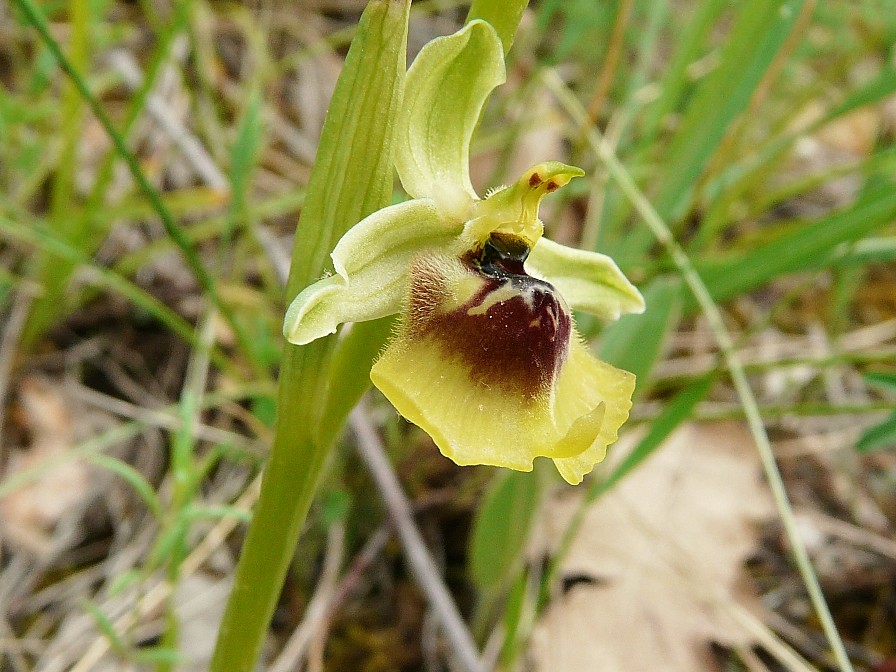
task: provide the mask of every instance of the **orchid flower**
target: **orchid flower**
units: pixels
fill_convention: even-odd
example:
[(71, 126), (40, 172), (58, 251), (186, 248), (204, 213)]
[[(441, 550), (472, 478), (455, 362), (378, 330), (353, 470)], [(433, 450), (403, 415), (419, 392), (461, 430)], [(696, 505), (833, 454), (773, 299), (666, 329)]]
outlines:
[(427, 431), (443, 454), (460, 465), (485, 464), (531, 472), (535, 456), (550, 457), (568, 483), (578, 484), (604, 456), (628, 416), (635, 377), (596, 359), (575, 331), (572, 309), (610, 320), (645, 309), (641, 295), (606, 255), (567, 248), (544, 238), (538, 211), (541, 199), (584, 173), (580, 169), (550, 160), (526, 171), (515, 184), (493, 190), (482, 200), (472, 186), (469, 173), (469, 142), (488, 95), (506, 79), (502, 43), (490, 24), (476, 20), (451, 36), (437, 38), (423, 48), (408, 71), (397, 132), (395, 164), (402, 184), (411, 200), (379, 210), (356, 224), (341, 238), (331, 255), (335, 272), (301, 291), (288, 308), (283, 332), (291, 343), (302, 345), (336, 331), (339, 324), (401, 314), (395, 334), (370, 371), (371, 379), (402, 416)]

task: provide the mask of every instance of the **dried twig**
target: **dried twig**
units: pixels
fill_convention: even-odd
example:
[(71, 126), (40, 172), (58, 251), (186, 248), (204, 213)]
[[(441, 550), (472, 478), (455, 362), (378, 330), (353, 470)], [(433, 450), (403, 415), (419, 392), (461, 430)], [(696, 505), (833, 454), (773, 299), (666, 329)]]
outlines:
[(31, 285), (24, 285), (17, 293), (11, 309), (6, 328), (0, 341), (0, 464), (3, 463), (4, 440), (3, 442), (4, 412), (7, 394), (18, 342), (24, 328), (34, 295)]
[(482, 672), (484, 668), (474, 641), (462, 618), (452, 597), (448, 591), (413, 519), (411, 507), (390, 464), (381, 441), (362, 402), (350, 415), (350, 424), (355, 434), (358, 453), (371, 473), (399, 535), (404, 552), (412, 573), (427, 597), (457, 658), (459, 666), (466, 672)]

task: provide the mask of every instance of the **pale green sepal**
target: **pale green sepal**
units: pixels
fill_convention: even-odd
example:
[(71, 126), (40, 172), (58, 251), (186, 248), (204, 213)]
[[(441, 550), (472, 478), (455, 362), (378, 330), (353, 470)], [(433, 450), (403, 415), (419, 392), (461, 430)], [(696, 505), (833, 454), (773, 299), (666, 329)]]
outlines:
[(377, 211), (360, 222), (344, 235), (331, 255), (336, 273), (317, 282), (303, 290), (290, 305), (284, 323), (284, 335), (292, 344), (303, 345), (335, 332), (339, 324), (377, 319), (398, 312), (408, 289), (408, 270), (416, 255), (434, 247), (446, 248), (458, 234), (460, 227), (448, 224), (441, 216), (434, 202), (428, 199), (416, 199)]
[(506, 80), (502, 43), (492, 26), (482, 21), (473, 21), (454, 34), (436, 39), (424, 46), (408, 71), (402, 111), (396, 131), (396, 167), (403, 186), (412, 197), (427, 197), (435, 199), (447, 215), (466, 219), (471, 202), (478, 198), (470, 180), (469, 171), (469, 144), (483, 106), (490, 92)]
[(589, 313), (608, 320), (616, 320), (623, 314), (644, 312), (645, 307), (644, 300), (640, 293), (624, 275), (613, 260), (607, 255), (566, 247), (542, 237), (531, 251), (525, 265), (531, 273), (553, 284), (572, 309)]

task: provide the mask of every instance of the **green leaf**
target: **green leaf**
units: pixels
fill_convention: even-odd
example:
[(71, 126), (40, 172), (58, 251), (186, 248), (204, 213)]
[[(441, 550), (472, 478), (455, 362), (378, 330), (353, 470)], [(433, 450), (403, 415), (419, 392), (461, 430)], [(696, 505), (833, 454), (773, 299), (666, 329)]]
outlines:
[[(817, 121), (805, 127), (790, 130), (767, 141), (740, 161), (730, 165), (709, 181), (705, 190), (708, 201), (714, 203), (706, 214), (698, 237), (708, 236), (704, 231), (715, 232), (728, 222), (730, 205), (750, 188), (767, 182), (767, 177), (786, 157), (786, 153), (791, 150), (798, 141), (817, 132), (833, 121), (861, 106), (878, 103), (896, 90), (896, 68), (886, 65), (880, 74), (851, 92), (841, 103), (830, 110)], [(890, 148), (881, 148), (876, 154), (869, 157), (856, 168), (856, 172), (866, 173), (878, 168), (882, 174), (892, 173), (892, 168), (888, 165)], [(822, 175), (829, 174), (815, 184), (831, 179), (836, 171), (829, 168)], [(761, 213), (769, 204), (760, 202), (751, 203), (752, 208), (757, 208)], [(810, 181), (806, 189), (814, 185)], [(786, 192), (776, 196), (785, 197)]]
[[(522, 627), (527, 607), (531, 608), (531, 603), (536, 597), (531, 575), (531, 570), (524, 569), (514, 580), (509, 592), (503, 615), (503, 622), (505, 629), (505, 636), (500, 658), (503, 668), (509, 670), (516, 669), (516, 661), (525, 642), (526, 628)], [(534, 584), (537, 590), (537, 583)]]
[(842, 245), (831, 253), (830, 260), (822, 260), (822, 267), (828, 264), (835, 267), (864, 266), (870, 264), (884, 264), (896, 261), (896, 238), (875, 237), (877, 238), (867, 238), (856, 242)]
[(879, 102), (896, 92), (896, 66), (888, 64), (883, 67), (878, 75), (872, 78), (857, 89), (851, 92), (847, 96), (840, 104), (828, 111), (822, 119), (815, 125), (822, 126), (831, 121), (860, 107)]
[[(116, 151), (128, 167), (134, 179), (160, 218), (165, 231), (178, 246), (198, 282), (232, 328), (244, 349), (248, 350), (246, 335), (235, 319), (233, 311), (228, 304), (221, 302), (215, 282), (203, 263), (198, 252), (168, 209), (158, 192), (149, 181), (136, 156), (130, 151), (124, 138), (117, 130), (104, 107), (91, 91), (80, 68), (67, 57), (51, 34), (45, 18), (32, 0), (16, 0), (16, 4), (22, 9), (63, 70), (67, 73), (76, 92), (87, 104), (112, 141)], [(31, 342), (39, 333), (40, 325), (32, 320), (23, 336), (24, 342)], [(73, 7), (80, 9), (87, 6), (85, 2), (76, 2)], [(70, 206), (71, 198), (58, 206), (65, 209)], [(54, 190), (54, 202), (62, 200), (59, 193)], [(63, 209), (60, 216), (66, 216)]]
[(182, 514), (184, 521), (234, 519), (244, 523), (249, 523), (252, 517), (250, 513), (232, 506), (201, 506), (192, 504), (185, 508)]
[(652, 143), (659, 131), (664, 118), (676, 108), (686, 90), (688, 67), (698, 59), (700, 51), (704, 46), (717, 18), (729, 0), (704, 0), (695, 4), (692, 12), (681, 12), (687, 23), (681, 30), (680, 38), (674, 41), (675, 52), (664, 71), (660, 86), (660, 94), (657, 99), (647, 106), (645, 111), (644, 129), (641, 141), (643, 146)]
[(895, 391), (896, 391), (896, 373), (882, 372), (866, 372), (863, 376), (866, 381), (871, 384)]
[[(330, 103), (296, 235), (286, 293), (289, 300), (323, 275), (330, 251), (350, 226), (390, 203), (393, 184), (393, 136), (405, 77), (407, 24), (411, 0), (371, 0), (363, 15)], [(226, 608), (210, 670), (214, 672), (246, 672), (253, 670), (331, 444), (321, 433), (321, 413), (325, 404), (328, 362), (335, 339), (329, 336), (305, 346), (286, 346), (281, 367), (277, 419), (274, 440), (259, 499), (236, 572), (233, 591)]]
[(469, 151), (470, 141), (483, 107), (492, 90), (506, 80), (501, 41), (492, 26), (482, 21), (473, 21), (454, 34), (433, 40), (422, 49), (408, 71), (403, 105), (397, 128), (395, 164), (404, 189), (414, 198), (428, 197), (434, 199), (443, 213), (465, 222), (472, 201), (477, 195), (469, 178)]
[(255, 165), (257, 154), (262, 143), (264, 126), (261, 117), (261, 97), (257, 89), (252, 89), (237, 133), (237, 137), (231, 152), (231, 169), (230, 173), (231, 189), (231, 197), (227, 236), (231, 236), (237, 221), (246, 219), (246, 197), (250, 187), (251, 172)]
[(541, 492), (540, 482), (537, 473), (503, 471), (498, 474), (480, 506), (473, 524), (470, 546), (470, 571), (475, 582), (482, 588), (495, 588), (511, 577), (515, 567), (519, 562), (537, 510)]
[(111, 648), (114, 652), (122, 653), (126, 650), (124, 644), (110, 619), (102, 610), (98, 605), (91, 601), (85, 601), (81, 606), (94, 621), (98, 628), (108, 640)]
[(133, 658), (135, 662), (145, 664), (158, 664), (177, 665), (187, 662), (187, 658), (178, 650), (174, 648), (166, 646), (154, 646), (150, 647), (142, 647), (136, 650), (133, 654)]
[[(856, 447), (859, 452), (868, 452), (889, 447), (896, 447), (896, 412), (882, 422), (866, 429), (858, 440)], [(892, 391), (896, 391), (896, 373), (888, 372), (867, 372), (863, 377), (870, 384)]]
[(107, 590), (109, 595), (113, 597), (119, 595), (125, 590), (144, 578), (141, 572), (135, 569), (131, 569), (123, 572), (114, 577)]
[(896, 447), (896, 412), (881, 423), (865, 430), (859, 439), (856, 446), (857, 450), (864, 453), (887, 447), (891, 448)]
[(182, 510), (172, 524), (162, 529), (153, 546), (145, 565), (153, 571), (167, 564), (176, 566), (185, 553), (184, 543), (189, 520)]
[[(95, 263), (90, 257), (57, 236), (56, 232), (50, 232), (38, 226), (22, 226), (17, 222), (0, 215), (0, 235), (10, 240), (26, 243), (90, 271), (88, 278), (94, 285), (103, 286), (119, 294), (163, 323), (173, 332), (195, 347), (201, 347), (195, 337), (194, 329), (176, 312), (128, 279), (116, 272)], [(214, 361), (225, 369), (229, 368), (227, 361), (219, 356), (216, 350), (213, 354)]]
[(664, 276), (653, 280), (643, 292), (646, 310), (643, 314), (624, 316), (617, 322), (610, 325), (603, 331), (598, 349), (599, 358), (617, 367), (634, 373), (637, 379), (636, 394), (642, 393), (647, 389), (651, 370), (660, 356), (667, 335), (676, 325), (680, 316), (682, 300), (681, 283), (679, 279)]

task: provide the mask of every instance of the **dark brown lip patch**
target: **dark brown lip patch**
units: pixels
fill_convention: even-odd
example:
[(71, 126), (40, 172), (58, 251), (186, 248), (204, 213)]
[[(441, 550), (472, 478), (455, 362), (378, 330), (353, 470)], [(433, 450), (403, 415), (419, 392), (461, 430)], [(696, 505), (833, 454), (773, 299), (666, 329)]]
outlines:
[[(514, 246), (509, 258), (503, 258), (505, 252), (487, 244), (478, 258), (465, 257), (462, 262), (468, 271), (484, 281), (479, 291), (459, 307), (446, 312), (439, 309), (449, 292), (443, 279), (421, 259), (413, 274), (408, 325), (410, 338), (429, 338), (436, 342), (445, 356), (468, 366), (471, 381), (483, 387), (497, 387), (533, 401), (544, 398), (566, 358), (571, 330), (571, 319), (565, 304), (552, 285), (530, 276), (523, 270), (520, 251)], [(481, 311), (494, 292), (509, 296)], [(505, 291), (509, 284), (513, 293)]]

